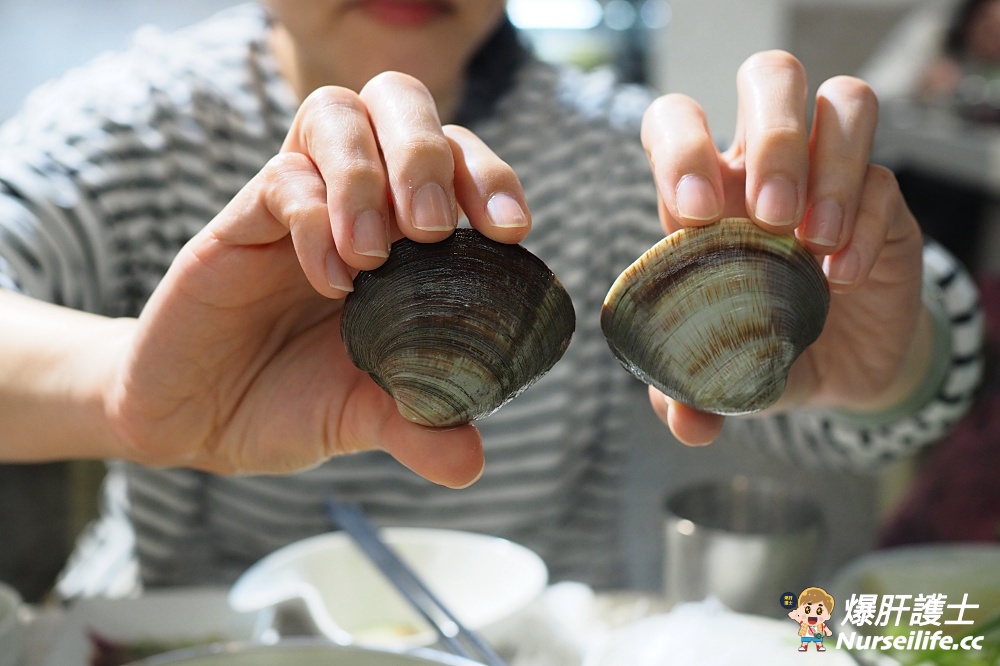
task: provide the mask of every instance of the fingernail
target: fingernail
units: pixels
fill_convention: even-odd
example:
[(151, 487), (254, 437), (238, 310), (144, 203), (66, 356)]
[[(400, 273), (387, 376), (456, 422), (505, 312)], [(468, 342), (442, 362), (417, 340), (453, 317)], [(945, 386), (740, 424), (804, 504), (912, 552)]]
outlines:
[(857, 253), (854, 249), (849, 247), (841, 253), (831, 256), (828, 263), (827, 278), (829, 282), (836, 284), (849, 285), (854, 283), (858, 278), (860, 271), (860, 259)]
[(345, 266), (334, 250), (327, 254), (325, 265), (328, 285), (332, 288), (347, 292), (353, 292), (353, 282)]
[(520, 203), (511, 195), (504, 193), (496, 193), (487, 201), (487, 213), (493, 226), (509, 228), (524, 227), (528, 225), (528, 219)]
[(385, 220), (379, 212), (373, 209), (368, 209), (357, 216), (354, 222), (352, 240), (354, 251), (361, 255), (385, 258), (389, 256), (389, 244)]
[(765, 181), (758, 193), (755, 211), (756, 217), (762, 221), (774, 226), (786, 226), (795, 223), (798, 209), (798, 191), (794, 183), (784, 176), (774, 176)]
[(843, 223), (843, 213), (841, 205), (836, 200), (825, 199), (811, 208), (807, 217), (805, 236), (806, 240), (818, 245), (829, 246), (835, 246), (839, 241)]
[(456, 224), (454, 212), (449, 199), (442, 187), (436, 183), (428, 183), (417, 190), (413, 197), (412, 204), (412, 223), (415, 228), (427, 231), (437, 231), (452, 230)]
[(714, 189), (708, 180), (698, 175), (686, 175), (679, 180), (675, 195), (678, 212), (683, 218), (698, 220), (706, 220), (715, 218), (721, 214), (719, 202)]

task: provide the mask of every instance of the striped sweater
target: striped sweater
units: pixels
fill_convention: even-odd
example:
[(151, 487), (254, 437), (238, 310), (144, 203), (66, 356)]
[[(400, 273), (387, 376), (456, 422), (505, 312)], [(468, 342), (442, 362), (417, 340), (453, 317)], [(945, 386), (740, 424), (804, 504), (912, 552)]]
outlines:
[[(382, 524), (448, 527), (502, 535), (531, 547), (546, 559), (554, 579), (571, 578), (602, 586), (620, 583), (620, 553), (615, 549), (621, 477), (630, 434), (623, 406), (644, 398), (644, 389), (615, 362), (599, 330), (599, 310), (609, 284), (632, 260), (661, 237), (654, 187), (638, 136), (639, 118), (652, 97), (646, 89), (619, 85), (604, 71), (585, 74), (526, 59), (489, 115), (471, 126), (519, 174), (535, 221), (525, 245), (547, 263), (571, 293), (579, 328), (564, 358), (533, 387), (481, 423), (488, 465), (481, 480), (462, 492), (441, 488), (419, 478), (379, 451), (335, 459), (315, 469), (286, 477), (224, 477), (187, 469), (150, 469), (126, 463), (111, 463), (103, 518), (83, 544), (62, 583), (63, 593), (115, 593), (122, 569), (108, 566), (110, 551), (134, 561), (146, 586), (229, 583), (258, 558), (289, 542), (329, 529), (321, 501), (330, 494), (361, 502)], [(181, 246), (211, 219), (279, 148), (298, 104), (266, 46), (266, 16), (251, 4), (231, 10), (175, 34), (141, 31), (127, 51), (101, 58), (34, 93), (22, 113), (0, 128), (0, 286), (42, 299), (111, 316), (136, 316)], [(945, 382), (922, 410), (873, 427), (823, 412), (744, 422), (750, 436), (780, 454), (831, 465), (868, 466), (936, 439), (966, 408), (978, 377), (979, 318), (976, 294), (964, 273), (936, 246), (927, 250), (928, 293), (945, 312), (943, 333), (952, 346)]]

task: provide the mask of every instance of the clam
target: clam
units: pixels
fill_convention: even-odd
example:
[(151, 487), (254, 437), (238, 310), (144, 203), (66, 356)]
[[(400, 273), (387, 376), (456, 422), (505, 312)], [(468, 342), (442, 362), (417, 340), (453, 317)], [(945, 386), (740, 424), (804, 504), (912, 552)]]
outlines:
[(402, 239), (393, 244), (389, 258), (380, 268), (359, 274), (344, 305), (341, 330), (347, 352), (356, 366), (367, 372), (395, 401), (403, 417), (422, 425), (441, 427), (466, 423), (494, 412), (537, 380), (557, 362), (567, 347), (575, 327), (575, 314), (568, 292), (542, 261), (521, 246), (495, 242), (470, 229), (460, 229), (443, 242), (428, 244)]
[(653, 246), (620, 275), (608, 293), (601, 313), (601, 326), (613, 354), (632, 374), (678, 401), (702, 411), (729, 415), (757, 412), (773, 404), (782, 394), (791, 364), (823, 329), (830, 302), (828, 286), (816, 258), (794, 236), (769, 233), (745, 218), (729, 218), (708, 226), (677, 231)]

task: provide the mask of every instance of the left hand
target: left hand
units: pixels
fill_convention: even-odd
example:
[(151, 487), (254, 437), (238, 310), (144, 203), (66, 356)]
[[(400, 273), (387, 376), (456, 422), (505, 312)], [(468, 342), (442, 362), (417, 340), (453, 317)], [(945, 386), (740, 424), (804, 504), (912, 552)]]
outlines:
[[(822, 261), (832, 295), (830, 312), (822, 335), (793, 365), (784, 394), (772, 410), (803, 406), (875, 411), (901, 401), (917, 386), (930, 359), (931, 323), (921, 303), (922, 239), (918, 224), (906, 206), (892, 172), (868, 163), (879, 111), (876, 96), (865, 82), (848, 76), (833, 77), (818, 88), (811, 132), (806, 120), (807, 84), (804, 67), (787, 52), (769, 51), (752, 55), (738, 70), (738, 118), (732, 147), (719, 153), (702, 110), (692, 99), (675, 93), (656, 99), (644, 116), (642, 136), (658, 190), (661, 222), (668, 233), (684, 227), (705, 225), (729, 216), (751, 217), (762, 228), (779, 234), (793, 231)], [(683, 443), (704, 444), (716, 439), (724, 417), (695, 411), (650, 388), (650, 399), (655, 411)]]

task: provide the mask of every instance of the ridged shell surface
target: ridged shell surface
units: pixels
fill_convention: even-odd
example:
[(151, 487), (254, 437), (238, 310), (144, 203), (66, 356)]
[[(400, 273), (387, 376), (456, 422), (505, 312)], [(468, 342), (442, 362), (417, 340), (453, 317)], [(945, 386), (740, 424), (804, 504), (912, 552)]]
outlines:
[(349, 357), (393, 397), (402, 416), (421, 425), (444, 427), (465, 423), (490, 414), (535, 382), (557, 362), (567, 347), (575, 327), (575, 315), (569, 295), (552, 271), (522, 246), (497, 243), (470, 229), (459, 229), (443, 242), (428, 244), (403, 239), (393, 244), (389, 259), (377, 269), (359, 274), (344, 306), (341, 331)]
[(615, 356), (632, 374), (677, 400), (702, 411), (723, 414), (743, 414), (759, 411), (773, 404), (782, 394), (792, 362), (822, 332), (830, 302), (828, 285), (816, 259), (794, 236), (768, 233), (747, 219), (731, 218), (707, 226), (676, 231), (654, 246), (622, 273), (609, 291), (601, 315), (602, 329)]

